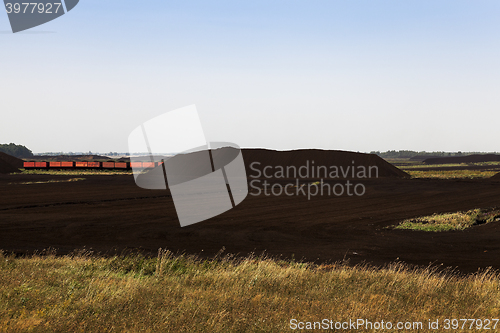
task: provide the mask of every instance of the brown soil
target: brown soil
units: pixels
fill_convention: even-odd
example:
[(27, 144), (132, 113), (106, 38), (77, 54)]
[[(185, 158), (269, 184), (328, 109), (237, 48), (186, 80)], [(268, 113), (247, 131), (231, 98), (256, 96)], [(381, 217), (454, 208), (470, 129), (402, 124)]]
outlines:
[(447, 157), (433, 158), (425, 159), (422, 163), (429, 164), (444, 164), (467, 163), (476, 163), (485, 162), (500, 161), (500, 155), (490, 154), (485, 154), (483, 155), (473, 155), (454, 157)]
[[(113, 253), (125, 250), (140, 250), (154, 256), (160, 247), (175, 251), (212, 256), (224, 247), (226, 252), (244, 255), (253, 252), (317, 262), (325, 262), (347, 259), (353, 264), (364, 262), (381, 265), (398, 260), (411, 264), (422, 265), (431, 264), (456, 267), (463, 272), (472, 272), (490, 266), (500, 270), (500, 222), (473, 227), (467, 230), (438, 233), (386, 229), (404, 219), (430, 214), (499, 206), (500, 184), (492, 179), (465, 180), (411, 179), (391, 177), (358, 181), (366, 185), (366, 194), (362, 196), (316, 196), (308, 200), (304, 195), (284, 196), (249, 195), (238, 207), (211, 219), (181, 229), (169, 191), (137, 188), (132, 176), (85, 176), (85, 181), (61, 183), (25, 184), (19, 183), (57, 179), (68, 179), (72, 176), (21, 175), (0, 175), (0, 248), (14, 253), (30, 253), (52, 247), (62, 254), (86, 247), (102, 253)], [(250, 160), (249, 154), (244, 153), (244, 158)]]
[(22, 160), (10, 155), (0, 152), (0, 173), (3, 174), (15, 172), (16, 172), (20, 171), (17, 169), (23, 166), (23, 162)]
[(6, 162), (2, 160), (0, 160), (0, 174), (6, 174), (14, 172), (18, 172), (19, 170)]
[(435, 156), (429, 155), (422, 155), (420, 156), (416, 155), (418, 156), (414, 156), (408, 159), (411, 161), (423, 161), (427, 159), (435, 158)]

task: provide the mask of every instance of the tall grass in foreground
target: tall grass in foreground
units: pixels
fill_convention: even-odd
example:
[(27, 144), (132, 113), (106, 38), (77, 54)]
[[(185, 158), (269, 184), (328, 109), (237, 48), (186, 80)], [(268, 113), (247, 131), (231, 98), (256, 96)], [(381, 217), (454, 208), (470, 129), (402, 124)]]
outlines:
[(393, 264), (381, 270), (364, 266), (350, 267), (341, 264), (317, 266), (310, 264), (251, 257), (238, 259), (227, 256), (208, 261), (189, 256), (173, 256), (170, 252), (160, 251), (158, 258), (148, 259), (138, 255), (103, 258), (84, 254), (56, 257), (52, 255), (17, 258), (4, 255), (0, 256), (0, 332), (277, 332), (290, 331), (290, 320), (319, 321), (326, 319), (341, 321), (355, 320), (360, 318), (372, 321), (421, 322), (427, 327), (428, 319), (439, 320), (441, 328), (445, 318), (498, 318), (500, 314), (500, 275), (489, 270), (467, 277), (438, 273), (431, 269), (410, 269), (401, 264)]

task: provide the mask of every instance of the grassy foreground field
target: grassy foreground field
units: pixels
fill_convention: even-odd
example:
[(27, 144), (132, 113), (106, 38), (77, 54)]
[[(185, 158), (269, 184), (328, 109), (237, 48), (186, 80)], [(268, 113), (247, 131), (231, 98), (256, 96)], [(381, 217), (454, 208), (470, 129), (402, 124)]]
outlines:
[[(311, 264), (251, 257), (241, 259), (225, 256), (207, 260), (160, 251), (158, 258), (149, 259), (136, 255), (105, 258), (83, 253), (60, 257), (50, 255), (16, 258), (2, 254), (0, 258), (0, 332), (281, 332), (316, 322), (325, 323), (324, 318), (333, 327), (349, 321), (364, 320), (373, 323), (390, 322), (394, 329), (399, 321), (411, 331), (417, 330), (420, 321), (423, 332), (437, 329), (428, 329), (429, 321), (438, 321), (440, 331), (447, 325), (446, 319), (459, 319), (455, 322), (447, 322), (453, 332), (452, 325), (462, 326), (460, 319), (482, 319), (474, 322), (475, 331), (492, 331), (500, 312), (500, 275), (488, 270), (464, 278), (450, 273), (439, 273), (431, 269), (410, 269), (401, 264), (394, 264), (382, 269), (339, 264), (316, 266)], [(368, 331), (364, 325), (356, 331)], [(489, 325), (489, 329), (477, 329), (481, 326)], [(337, 331), (355, 331), (351, 328), (342, 329)]]

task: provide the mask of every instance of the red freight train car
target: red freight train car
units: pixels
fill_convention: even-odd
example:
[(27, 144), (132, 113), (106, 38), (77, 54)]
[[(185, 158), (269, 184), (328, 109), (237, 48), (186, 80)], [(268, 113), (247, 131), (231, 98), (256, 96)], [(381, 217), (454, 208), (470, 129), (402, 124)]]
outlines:
[(130, 168), (154, 168), (157, 163), (153, 162), (131, 162), (130, 164)]
[[(104, 162), (72, 161), (63, 161), (61, 162), (23, 162), (23, 167), (27, 169), (43, 169), (52, 168), (56, 169), (65, 168), (80, 168), (101, 169), (99, 168), (108, 169), (119, 169), (121, 170), (130, 169), (132, 163), (128, 162)], [(147, 162), (143, 163), (139, 162), (141, 166), (146, 165), (145, 167), (153, 167), (154, 163)], [(133, 166), (136, 167), (136, 165)]]
[(52, 168), (73, 168), (74, 166), (74, 162), (49, 162), (49, 167)]
[(49, 166), (49, 162), (35, 162), (35, 168), (48, 168)]
[(131, 162), (130, 165), (131, 168), (142, 168), (143, 166), (143, 162)]
[(130, 163), (124, 162), (115, 162), (115, 169), (128, 169), (130, 167)]

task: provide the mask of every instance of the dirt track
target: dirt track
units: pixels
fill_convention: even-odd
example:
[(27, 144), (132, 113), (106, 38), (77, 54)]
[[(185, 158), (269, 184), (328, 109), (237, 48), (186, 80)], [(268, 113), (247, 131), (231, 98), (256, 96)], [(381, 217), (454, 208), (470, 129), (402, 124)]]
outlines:
[(436, 157), (430, 158), (423, 160), (423, 164), (439, 164), (462, 163), (476, 163), (485, 162), (500, 161), (500, 155), (494, 154), (484, 154), (482, 155), (468, 155), (464, 156), (442, 157)]
[(84, 247), (103, 252), (140, 248), (154, 255), (159, 247), (177, 251), (212, 255), (224, 247), (227, 252), (245, 254), (251, 252), (259, 253), (265, 250), (269, 254), (313, 261), (332, 261), (348, 259), (353, 263), (364, 261), (379, 265), (398, 259), (413, 264), (426, 265), (431, 263), (455, 266), (465, 272), (474, 272), (479, 267), (493, 266), (500, 269), (500, 224), (494, 223), (459, 232), (433, 233), (383, 229), (403, 219), (431, 213), (464, 210), (480, 207), (500, 206), (500, 182), (491, 180), (414, 180), (389, 178), (363, 181), (366, 186), (366, 194), (361, 197), (342, 197), (326, 196), (313, 198), (309, 201), (303, 196), (282, 197), (248, 196), (243, 203), (232, 210), (210, 220), (183, 228), (179, 226), (172, 200), (167, 191), (142, 190), (134, 184), (132, 176), (86, 176), (86, 180), (77, 182), (20, 185), (7, 183), (40, 180), (73, 178), (68, 176), (0, 175), (0, 249), (19, 253), (30, 252), (51, 247), (58, 249), (58, 253), (66, 253)]
[(487, 170), (495, 171), (499, 171), (500, 169), (500, 165), (467, 165), (463, 166), (441, 167), (426, 167), (416, 168), (406, 169), (412, 171), (444, 171), (465, 170), (482, 170), (489, 171)]

